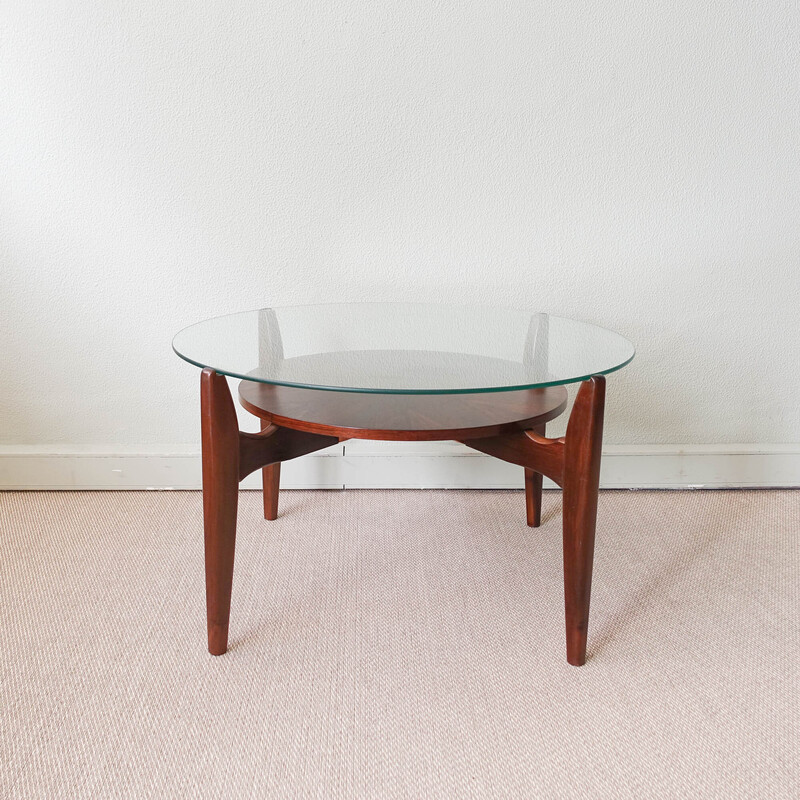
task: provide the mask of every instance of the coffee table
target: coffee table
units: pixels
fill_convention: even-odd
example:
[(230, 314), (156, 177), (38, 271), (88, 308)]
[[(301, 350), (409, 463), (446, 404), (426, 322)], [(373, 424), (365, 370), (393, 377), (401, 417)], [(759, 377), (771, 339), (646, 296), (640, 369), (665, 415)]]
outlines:
[[(549, 477), (563, 489), (563, 555), (567, 661), (575, 666), (585, 664), (605, 396), (605, 375), (625, 366), (635, 356), (631, 342), (612, 331), (565, 318), (515, 309), (398, 303), (309, 305), (262, 309), (205, 320), (179, 332), (172, 343), (176, 354), (201, 368), (202, 457), (208, 650), (216, 656), (227, 651), (234, 559), (239, 482), (249, 474), (262, 468), (265, 519), (277, 518), (280, 463), (353, 438), (401, 441), (456, 440), (474, 449), (523, 467), (528, 526), (538, 527), (541, 517), (542, 475)], [(241, 432), (225, 375), (241, 379), (238, 395), (242, 406), (261, 420), (261, 434)], [(563, 438), (546, 438), (544, 426), (567, 408), (566, 384), (581, 382)]]

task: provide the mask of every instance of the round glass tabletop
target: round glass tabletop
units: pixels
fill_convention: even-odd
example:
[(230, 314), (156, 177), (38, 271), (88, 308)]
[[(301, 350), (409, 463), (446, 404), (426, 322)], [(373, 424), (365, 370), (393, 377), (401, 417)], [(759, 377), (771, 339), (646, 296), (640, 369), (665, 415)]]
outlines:
[(596, 326), (543, 313), (503, 308), (394, 303), (358, 303), (291, 306), (256, 310), (208, 319), (180, 331), (173, 340), (173, 349), (182, 358), (200, 367), (209, 367), (222, 374), (258, 382), (315, 389), (377, 393), (418, 394), (452, 394), (518, 390), (572, 383), (615, 371), (630, 362), (635, 352), (633, 345), (619, 334)]

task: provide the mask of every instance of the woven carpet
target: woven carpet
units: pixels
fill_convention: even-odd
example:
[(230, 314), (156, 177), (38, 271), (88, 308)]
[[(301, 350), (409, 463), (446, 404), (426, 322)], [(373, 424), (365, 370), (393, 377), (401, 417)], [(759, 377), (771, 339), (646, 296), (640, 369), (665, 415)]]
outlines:
[(565, 662), (560, 554), (561, 494), (545, 492), (543, 527), (527, 529), (521, 492), (410, 491), (282, 492), (279, 520), (264, 522), (258, 493), (242, 491), (229, 653), (216, 659), (206, 653), (200, 493), (9, 493), (0, 495), (0, 711), (0, 798), (637, 798), (800, 798), (800, 491), (601, 492), (587, 665), (576, 669)]

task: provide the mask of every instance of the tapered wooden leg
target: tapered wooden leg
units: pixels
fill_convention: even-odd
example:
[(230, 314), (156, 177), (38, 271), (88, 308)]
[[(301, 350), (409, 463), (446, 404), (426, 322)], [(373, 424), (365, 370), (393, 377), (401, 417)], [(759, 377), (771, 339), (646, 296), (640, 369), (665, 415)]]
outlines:
[[(526, 505), (527, 525), (531, 527), (539, 527), (541, 523), (542, 489), (543, 478), (542, 474), (525, 467), (525, 489)], [(543, 437), (545, 436), (545, 424), (531, 428), (534, 432)]]
[(280, 480), (280, 463), (276, 463), (262, 468), (264, 515), (265, 520), (274, 520), (277, 518)]
[[(605, 377), (594, 376), (580, 386), (570, 417), (565, 437), (549, 440), (533, 429), (484, 438), (461, 440), (467, 445), (478, 451), (524, 467), (527, 481), (529, 472), (541, 472), (563, 488), (563, 556), (567, 657), (568, 663), (579, 666), (585, 663), (600, 469), (605, 395)], [(535, 518), (536, 506), (528, 500), (528, 508)], [(534, 492), (528, 492), (526, 497), (535, 499)]]
[(208, 650), (213, 655), (223, 655), (227, 649), (235, 544), (239, 480), (239, 432), (235, 410), (225, 377), (208, 368), (203, 370), (201, 377), (202, 459)]
[(541, 511), (542, 493), (543, 475), (525, 467), (525, 485), (526, 505), (527, 525), (530, 527), (539, 527), (541, 523)]
[(605, 394), (605, 377), (595, 376), (581, 385), (572, 410), (565, 438), (563, 488), (563, 546), (567, 655), (569, 664), (579, 666), (585, 664), (599, 482)]
[[(263, 467), (262, 472), (263, 500), (264, 510), (264, 518), (267, 520), (274, 520), (277, 518), (280, 480), (280, 462)], [(268, 429), (272, 426), (268, 421), (262, 420), (261, 425), (262, 432)]]

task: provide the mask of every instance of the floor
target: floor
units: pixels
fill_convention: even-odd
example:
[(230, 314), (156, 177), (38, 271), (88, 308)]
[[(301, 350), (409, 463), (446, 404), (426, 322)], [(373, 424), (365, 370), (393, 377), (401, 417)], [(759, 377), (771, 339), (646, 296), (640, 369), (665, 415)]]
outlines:
[(527, 529), (521, 491), (351, 491), (282, 492), (279, 520), (264, 522), (258, 493), (242, 491), (229, 653), (216, 659), (205, 651), (201, 494), (194, 492), (0, 493), (0, 627), (5, 645), (0, 663), (0, 798), (637, 798), (800, 798), (800, 491), (601, 492), (588, 663), (576, 669), (565, 662), (560, 561), (561, 494), (545, 492), (543, 527)]

